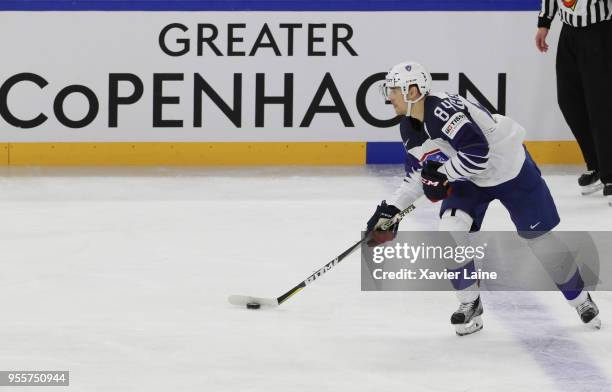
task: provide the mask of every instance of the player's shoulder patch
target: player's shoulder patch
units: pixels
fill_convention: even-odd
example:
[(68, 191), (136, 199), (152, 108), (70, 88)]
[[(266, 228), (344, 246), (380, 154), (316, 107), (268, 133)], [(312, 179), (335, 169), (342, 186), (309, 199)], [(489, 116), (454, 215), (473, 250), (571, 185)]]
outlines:
[(455, 112), (441, 128), (443, 134), (445, 134), (449, 139), (453, 139), (462, 126), (470, 122), (469, 118), (467, 117), (465, 113), (461, 112)]

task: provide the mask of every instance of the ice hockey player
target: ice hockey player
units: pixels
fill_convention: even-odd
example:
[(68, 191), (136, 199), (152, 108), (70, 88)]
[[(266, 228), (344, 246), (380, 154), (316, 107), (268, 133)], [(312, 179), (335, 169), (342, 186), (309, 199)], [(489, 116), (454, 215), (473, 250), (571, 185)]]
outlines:
[[(511, 118), (490, 112), (480, 104), (452, 94), (431, 92), (431, 76), (419, 63), (405, 62), (395, 65), (388, 73), (382, 89), (385, 97), (393, 106), (398, 115), (405, 116), (400, 123), (400, 133), (407, 153), (406, 174), (402, 184), (388, 202), (383, 200), (367, 223), (369, 237), (368, 245), (376, 246), (393, 239), (398, 229), (397, 223), (386, 231), (379, 229), (383, 223), (407, 207), (423, 194), (433, 202), (441, 201), (439, 230), (453, 233), (456, 241), (469, 245), (469, 232), (478, 231), (491, 201), (498, 200), (507, 209), (519, 235), (527, 240), (530, 248), (543, 265), (571, 306), (575, 307), (582, 321), (591, 326), (600, 327), (599, 310), (586, 290), (579, 269), (570, 257), (557, 257), (564, 252), (570, 252), (566, 245), (551, 231), (560, 221), (554, 201), (540, 171), (523, 145), (525, 130)], [(451, 317), (451, 322), (459, 336), (470, 334), (482, 329), (483, 306), (477, 282), (457, 280), (451, 281), (460, 304)], [(474, 271), (474, 261), (470, 260), (458, 266), (458, 270)]]

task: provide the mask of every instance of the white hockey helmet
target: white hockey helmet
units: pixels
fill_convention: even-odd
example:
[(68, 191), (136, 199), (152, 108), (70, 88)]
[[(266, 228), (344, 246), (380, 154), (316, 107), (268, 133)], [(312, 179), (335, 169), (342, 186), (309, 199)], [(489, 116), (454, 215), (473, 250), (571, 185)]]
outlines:
[[(386, 76), (386, 78), (381, 90), (386, 100), (389, 100), (390, 88), (399, 87), (401, 90), (405, 102), (412, 104), (417, 102), (426, 96), (431, 91), (431, 76), (423, 66), (413, 61), (406, 61), (393, 66)], [(412, 101), (408, 99), (408, 93), (411, 85), (416, 85), (422, 95), (417, 99)]]

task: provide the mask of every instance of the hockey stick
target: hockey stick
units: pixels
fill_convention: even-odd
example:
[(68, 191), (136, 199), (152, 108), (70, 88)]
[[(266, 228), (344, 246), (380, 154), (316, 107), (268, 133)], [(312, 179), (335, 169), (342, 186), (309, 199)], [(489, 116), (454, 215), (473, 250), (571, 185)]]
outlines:
[[(262, 306), (277, 307), (291, 297), (321, 276), (330, 270), (344, 259), (351, 254), (365, 242), (369, 238), (369, 233), (366, 233), (361, 240), (354, 244), (328, 263), (291, 289), (282, 295), (276, 298), (266, 298), (238, 295), (231, 295), (228, 299), (231, 304), (235, 305), (244, 306), (253, 304)], [(416, 208), (413, 203), (411, 205), (396, 215), (386, 223), (381, 226), (382, 231), (386, 230), (403, 219), (408, 214)], [(254, 309), (259, 308), (259, 306), (255, 306)]]

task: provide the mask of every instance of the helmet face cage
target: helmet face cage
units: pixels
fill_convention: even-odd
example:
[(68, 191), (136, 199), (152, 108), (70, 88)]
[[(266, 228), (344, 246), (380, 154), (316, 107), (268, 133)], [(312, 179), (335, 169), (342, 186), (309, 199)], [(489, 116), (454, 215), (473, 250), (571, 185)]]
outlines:
[(384, 97), (385, 101), (389, 101), (389, 91), (390, 87), (388, 87), (386, 81), (379, 85), (379, 90), (380, 94)]
[[(396, 87), (400, 87), (405, 102), (410, 102), (408, 98), (409, 87), (412, 85), (416, 85), (422, 97), (429, 93), (430, 89), (431, 78), (425, 69), (417, 63), (409, 62), (396, 65), (387, 73), (385, 81), (380, 87), (380, 91), (386, 101), (389, 101), (390, 93), (390, 89)], [(420, 97), (417, 101), (421, 99)]]
[(398, 73), (393, 73), (390, 71), (387, 75), (385, 81), (379, 87), (381, 95), (385, 98), (386, 102), (390, 100), (391, 89), (400, 87), (405, 100), (407, 99), (407, 97), (409, 86), (406, 81), (402, 81), (402, 79)]

